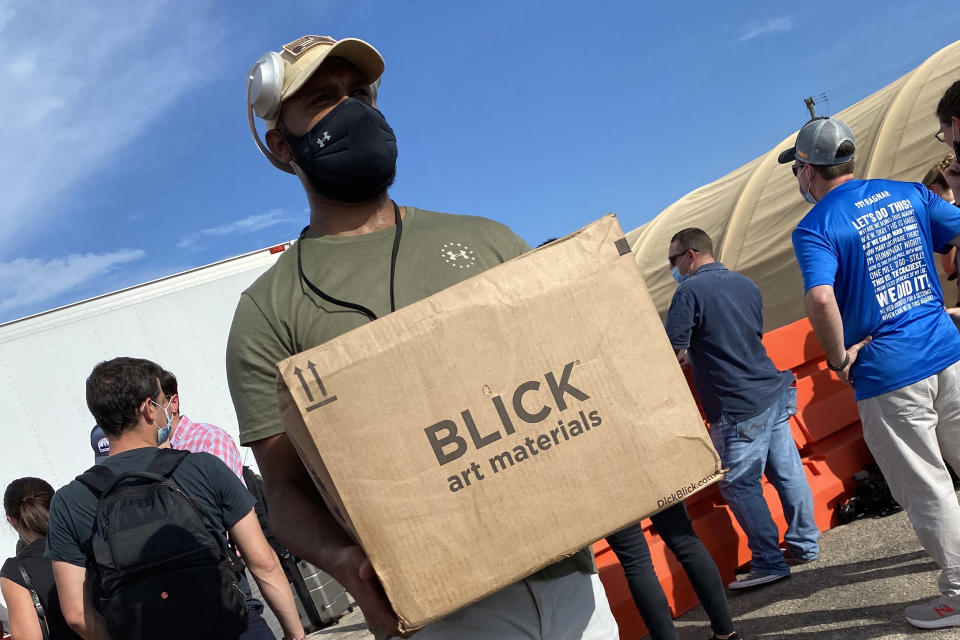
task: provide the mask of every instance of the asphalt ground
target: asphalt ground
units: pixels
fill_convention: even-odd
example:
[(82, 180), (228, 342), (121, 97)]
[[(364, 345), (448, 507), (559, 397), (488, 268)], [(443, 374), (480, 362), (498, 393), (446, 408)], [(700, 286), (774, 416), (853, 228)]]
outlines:
[[(904, 512), (881, 518), (862, 519), (822, 533), (820, 560), (810, 564), (794, 567), (791, 578), (747, 591), (727, 592), (733, 618), (737, 629), (745, 640), (782, 638), (801, 639), (825, 638), (845, 640), (922, 638), (931, 640), (960, 639), (960, 627), (938, 630), (923, 630), (915, 628), (904, 619), (903, 610), (908, 605), (926, 601), (936, 597), (939, 571), (930, 556), (922, 549)], [(709, 636), (707, 617), (699, 606), (676, 621), (680, 640), (703, 640)]]
[[(903, 609), (908, 605), (929, 600), (937, 595), (938, 568), (920, 546), (904, 512), (885, 517), (863, 519), (822, 533), (820, 560), (794, 568), (791, 578), (747, 591), (727, 592), (736, 627), (744, 639), (828, 639), (849, 640), (922, 638), (932, 640), (960, 639), (960, 627), (938, 630), (921, 630), (913, 627), (903, 618)], [(311, 634), (314, 640), (372, 640), (359, 609), (355, 608), (335, 625)], [(708, 620), (702, 608), (698, 607), (675, 620), (680, 640), (704, 640), (710, 636)]]

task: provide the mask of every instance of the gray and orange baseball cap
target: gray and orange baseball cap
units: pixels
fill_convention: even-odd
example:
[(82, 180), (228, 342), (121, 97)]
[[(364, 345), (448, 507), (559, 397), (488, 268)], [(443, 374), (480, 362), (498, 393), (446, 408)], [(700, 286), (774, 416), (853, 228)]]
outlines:
[(798, 133), (795, 146), (782, 152), (777, 159), (780, 164), (784, 164), (795, 161), (814, 165), (827, 166), (841, 164), (854, 159), (854, 153), (838, 157), (837, 152), (841, 144), (846, 141), (855, 145), (853, 133), (848, 124), (838, 119), (822, 116), (810, 120), (802, 127)]

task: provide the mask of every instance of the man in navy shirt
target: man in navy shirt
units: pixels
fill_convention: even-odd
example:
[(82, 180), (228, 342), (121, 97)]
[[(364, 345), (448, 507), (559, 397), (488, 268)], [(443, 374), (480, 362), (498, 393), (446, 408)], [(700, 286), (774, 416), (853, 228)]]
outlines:
[(819, 118), (809, 121), (799, 132), (795, 146), (780, 154), (780, 163), (792, 162), (801, 195), (815, 205), (793, 231), (793, 243), (804, 281), (806, 311), (827, 357), (827, 366), (854, 387), (865, 439), (883, 473), (894, 497), (905, 509), (921, 543), (942, 569), (939, 585), (941, 597), (905, 608), (908, 622), (922, 628), (960, 627), (960, 509), (946, 463), (960, 470), (960, 335), (946, 312), (932, 253), (960, 242), (960, 211), (918, 183), (853, 179), (855, 143), (851, 128), (839, 119)]
[[(714, 261), (711, 238), (701, 229), (687, 228), (672, 236), (668, 256), (672, 275), (679, 284), (668, 311), (666, 331), (676, 353), (687, 350), (695, 384), (710, 426), (710, 435), (724, 466), (730, 470), (720, 484), (721, 492), (747, 536), (752, 556), (750, 573), (728, 585), (732, 589), (742, 589), (768, 583), (790, 576), (790, 565), (814, 561), (819, 555), (819, 531), (813, 517), (813, 499), (789, 425), (789, 417), (796, 412), (796, 389), (791, 371), (777, 371), (762, 343), (762, 297), (754, 282)], [(788, 525), (784, 538), (786, 551), (779, 548), (779, 532), (764, 498), (761, 483), (764, 471), (779, 495)]]

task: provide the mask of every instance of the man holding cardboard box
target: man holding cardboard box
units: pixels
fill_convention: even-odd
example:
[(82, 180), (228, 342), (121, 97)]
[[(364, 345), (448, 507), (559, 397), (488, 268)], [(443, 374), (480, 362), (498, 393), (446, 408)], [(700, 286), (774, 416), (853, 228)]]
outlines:
[[(395, 204), (386, 193), (395, 175), (397, 148), (393, 131), (376, 107), (376, 93), (384, 64), (379, 52), (361, 40), (306, 36), (284, 46), (280, 53), (268, 52), (252, 67), (248, 81), (248, 116), (253, 135), (264, 155), (278, 168), (299, 177), (310, 204), (310, 222), (293, 251), (282, 254), (275, 265), (240, 297), (227, 348), (228, 379), (239, 420), (242, 444), (252, 446), (263, 476), (278, 536), (294, 553), (325, 570), (346, 587), (361, 607), (372, 629), (398, 633), (398, 621), (364, 552), (342, 529), (323, 501), (284, 428), (277, 406), (275, 364), (527, 251), (527, 245), (503, 225), (481, 218), (441, 214)], [(594, 568), (589, 548), (418, 631), (417, 638), (538, 638), (614, 640), (619, 634)], [(266, 121), (266, 144), (261, 142), (254, 126), (254, 114)]]

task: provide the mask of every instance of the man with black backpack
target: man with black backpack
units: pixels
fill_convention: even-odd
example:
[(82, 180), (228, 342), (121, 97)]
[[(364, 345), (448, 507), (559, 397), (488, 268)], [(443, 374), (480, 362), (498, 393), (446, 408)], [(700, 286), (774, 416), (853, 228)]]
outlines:
[(72, 628), (87, 639), (139, 640), (168, 639), (189, 640), (193, 638), (235, 640), (260, 619), (256, 610), (249, 611), (237, 585), (239, 568), (227, 550), (225, 534), (227, 530), (262, 589), (262, 593), (286, 630), (285, 640), (304, 638), (303, 630), (292, 602), (289, 584), (258, 523), (250, 493), (224, 463), (212, 455), (159, 448), (172, 430), (165, 395), (160, 386), (161, 368), (151, 361), (129, 358), (119, 358), (98, 364), (86, 381), (87, 406), (110, 440), (110, 457), (58, 491), (51, 505), (46, 555), (52, 561), (64, 617)]

